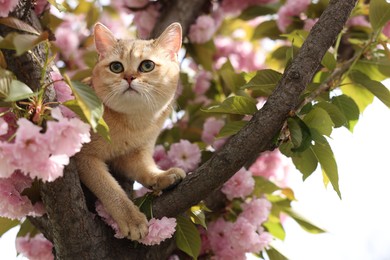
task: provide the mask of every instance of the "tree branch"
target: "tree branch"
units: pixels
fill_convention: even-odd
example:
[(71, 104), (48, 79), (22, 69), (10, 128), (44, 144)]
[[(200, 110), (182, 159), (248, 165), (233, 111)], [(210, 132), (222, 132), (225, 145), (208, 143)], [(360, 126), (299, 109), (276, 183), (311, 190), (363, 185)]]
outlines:
[(278, 134), (290, 111), (297, 107), (300, 95), (311, 80), (327, 50), (331, 47), (347, 20), (357, 0), (332, 0), (312, 30), (296, 57), (285, 71), (275, 90), (261, 110), (257, 111), (250, 122), (236, 135), (229, 140), (221, 150), (213, 155), (211, 159), (206, 162), (193, 173), (183, 180), (174, 190), (167, 192), (156, 199), (153, 205), (153, 212), (156, 217), (169, 216), (175, 216), (204, 199), (213, 191), (218, 188), (240, 169), (247, 161), (267, 148)]

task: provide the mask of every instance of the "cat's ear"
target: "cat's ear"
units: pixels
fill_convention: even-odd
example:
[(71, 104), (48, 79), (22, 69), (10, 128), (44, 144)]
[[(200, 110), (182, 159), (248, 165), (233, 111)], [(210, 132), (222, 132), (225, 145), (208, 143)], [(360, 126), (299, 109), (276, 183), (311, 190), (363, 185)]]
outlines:
[(170, 58), (175, 61), (177, 60), (177, 56), (182, 44), (182, 28), (180, 24), (175, 22), (176, 23), (173, 23), (165, 29), (163, 33), (156, 39), (156, 45), (161, 48), (165, 50), (170, 54)]
[(96, 49), (102, 59), (105, 56), (106, 52), (110, 50), (115, 44), (117, 41), (113, 34), (112, 33), (107, 27), (100, 23), (96, 23), (94, 27), (94, 37)]

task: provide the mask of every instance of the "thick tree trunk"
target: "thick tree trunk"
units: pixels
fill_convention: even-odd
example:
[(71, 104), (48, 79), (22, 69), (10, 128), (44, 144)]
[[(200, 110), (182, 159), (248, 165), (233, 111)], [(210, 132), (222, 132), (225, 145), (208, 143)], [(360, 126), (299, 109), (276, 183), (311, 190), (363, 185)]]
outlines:
[[(218, 188), (249, 160), (272, 145), (272, 141), (278, 134), (289, 113), (298, 105), (299, 97), (312, 78), (318, 67), (324, 54), (333, 43), (344, 25), (357, 0), (332, 0), (318, 22), (313, 28), (297, 56), (286, 70), (274, 93), (270, 97), (264, 107), (256, 113), (250, 122), (238, 134), (231, 138), (221, 150), (189, 176), (173, 190), (165, 193), (156, 199), (153, 204), (153, 212), (155, 217), (167, 216), (171, 217), (176, 216), (200, 201), (206, 199), (209, 194)], [(113, 231), (98, 218), (89, 212), (83, 191), (80, 184), (74, 162), (65, 169), (64, 177), (50, 183), (45, 183), (41, 191), (41, 195), (48, 213), (46, 217), (31, 220), (54, 244), (54, 250), (57, 259), (166, 259), (175, 248), (172, 239), (158, 246), (150, 247), (136, 245), (125, 239), (118, 240), (113, 237)], [(181, 22), (185, 32), (208, 1), (204, 0), (191, 1), (183, 0), (175, 0), (164, 6), (164, 12), (157, 24), (154, 33), (158, 33), (167, 24), (173, 21)], [(39, 77), (35, 75), (40, 66), (34, 62), (29, 53), (15, 59), (13, 52), (8, 51), (4, 53), (10, 68), (19, 79), (35, 89), (39, 87)], [(32, 14), (25, 15), (24, 8), (31, 1), (26, 1), (18, 10), (15, 15), (31, 24), (35, 23)], [(35, 55), (43, 59), (42, 49), (38, 46), (34, 51)], [(10, 29), (0, 25), (0, 33), (3, 37)]]

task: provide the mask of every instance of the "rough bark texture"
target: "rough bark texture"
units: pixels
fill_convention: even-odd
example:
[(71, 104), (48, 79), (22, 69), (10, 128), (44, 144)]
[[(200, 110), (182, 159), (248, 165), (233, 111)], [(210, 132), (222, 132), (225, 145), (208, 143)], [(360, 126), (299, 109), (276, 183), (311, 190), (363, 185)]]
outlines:
[[(218, 188), (249, 160), (272, 145), (275, 136), (277, 136), (290, 111), (294, 110), (298, 103), (300, 95), (312, 78), (324, 54), (333, 43), (346, 21), (357, 0), (333, 0), (312, 30), (297, 56), (286, 70), (276, 89), (262, 109), (257, 112), (249, 123), (239, 133), (229, 140), (223, 148), (174, 189), (165, 193), (156, 199), (153, 204), (154, 217), (171, 216), (176, 216), (205, 198)], [(88, 211), (83, 191), (80, 184), (73, 162), (65, 170), (64, 177), (53, 182), (44, 184), (41, 193), (44, 202), (48, 212), (47, 217), (32, 220), (55, 245), (54, 251), (57, 259), (164, 259), (174, 250), (174, 244), (172, 240), (166, 242), (159, 246), (151, 247), (146, 247), (134, 244), (125, 239), (120, 240), (113, 238), (113, 231), (100, 220)], [(174, 21), (179, 21), (186, 32), (203, 7), (209, 1), (205, 0), (190, 1), (182, 0), (165, 1), (164, 11), (154, 30), (154, 35), (158, 34), (166, 25)], [(26, 59), (22, 56), (20, 61), (13, 62), (13, 52), (6, 52), (7, 62), (14, 65), (8, 67), (21, 79), (27, 83), (35, 82), (35, 78), (29, 78), (38, 67), (27, 54)], [(8, 29), (0, 26), (0, 34), (4, 35)], [(43, 55), (38, 46), (34, 51), (39, 55)], [(31, 24), (33, 20), (25, 20)]]

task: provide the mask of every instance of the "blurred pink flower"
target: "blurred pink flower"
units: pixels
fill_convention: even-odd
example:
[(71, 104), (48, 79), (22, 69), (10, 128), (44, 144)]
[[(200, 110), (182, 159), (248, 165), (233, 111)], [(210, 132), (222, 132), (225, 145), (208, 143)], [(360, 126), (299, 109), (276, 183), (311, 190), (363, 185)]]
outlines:
[(262, 198), (258, 199), (259, 198), (255, 198), (250, 201), (251, 202), (243, 203), (242, 206), (243, 211), (240, 215), (240, 217), (247, 219), (251, 224), (257, 227), (259, 226), (268, 219), (272, 205), (267, 199)]
[(101, 217), (103, 221), (113, 229), (115, 233), (114, 236), (115, 237), (119, 239), (125, 238), (124, 237), (124, 236), (119, 229), (119, 227), (115, 220), (109, 214), (105, 209), (102, 203), (98, 200), (95, 203), (95, 205), (96, 213)]
[(195, 75), (194, 79), (195, 79), (194, 91), (197, 95), (201, 95), (205, 94), (210, 87), (212, 78), (212, 76), (211, 72), (205, 70), (201, 70)]
[(167, 170), (173, 166), (173, 163), (170, 158), (169, 158), (163, 145), (156, 145), (153, 156), (154, 160), (159, 167), (159, 168), (163, 170)]
[[(51, 77), (54, 82), (53, 85), (56, 92), (57, 101), (61, 102), (65, 102), (69, 100), (73, 100), (74, 96), (72, 95), (72, 91), (68, 84), (66, 84), (62, 76), (59, 72), (55, 71), (49, 72)], [(62, 105), (59, 105), (60, 108), (62, 113), (65, 117), (70, 118), (76, 117), (76, 114), (67, 107)]]
[(8, 123), (3, 119), (5, 118), (0, 117), (0, 136), (3, 135), (7, 134), (8, 130)]
[(297, 16), (303, 12), (307, 9), (311, 2), (311, 0), (287, 0), (287, 1), (279, 10), (277, 14), (278, 14), (277, 25), (280, 31), (285, 32), (287, 28), (292, 22), (292, 18), (293, 16)]
[(50, 5), (47, 0), (36, 0), (35, 3), (34, 10), (35, 12), (38, 16), (42, 14), (45, 10), (49, 9)]
[(268, 151), (261, 154), (249, 169), (253, 174), (253, 176), (261, 176), (269, 180), (282, 187), (287, 186), (288, 182), (288, 174), (291, 168), (291, 163), (283, 154), (282, 155), (278, 149), (273, 151)]
[(56, 29), (55, 34), (56, 39), (55, 42), (56, 46), (57, 46), (64, 57), (65, 59), (69, 59), (72, 56), (77, 52), (80, 42), (79, 38), (77, 34), (72, 28), (65, 26), (61, 26)]
[(185, 171), (188, 172), (193, 170), (197, 167), (200, 162), (201, 158), (201, 153), (199, 148), (196, 144), (192, 144), (187, 140), (181, 140), (179, 141), (181, 142), (172, 144), (169, 151), (168, 152), (168, 156), (175, 166), (181, 168)]
[(242, 11), (250, 6), (255, 5), (267, 4), (269, 3), (276, 2), (276, 0), (239, 0), (241, 1), (233, 0), (223, 0), (221, 4), (221, 8), (223, 11), (223, 12), (235, 15)]
[(364, 15), (358, 15), (360, 16), (355, 16), (350, 18), (347, 22), (346, 25), (349, 26), (358, 26), (367, 27), (371, 27), (370, 23), (369, 23)]
[(251, 43), (246, 41), (234, 41), (229, 37), (225, 37), (219, 36), (214, 39), (215, 46), (216, 44), (217, 51), (214, 57), (215, 61), (215, 65), (218, 70), (229, 58), (232, 65), (236, 71), (246, 71), (246, 72), (259, 70), (259, 69), (263, 68), (263, 64), (264, 58), (261, 52), (256, 51)]
[(191, 25), (189, 33), (189, 37), (191, 41), (191, 42), (200, 44), (209, 41), (212, 37), (216, 31), (218, 27), (215, 25), (217, 25), (212, 17), (208, 15), (202, 15), (197, 18), (196, 23)]
[(244, 199), (244, 198), (252, 193), (254, 189), (255, 183), (251, 172), (246, 170), (245, 168), (241, 168), (238, 172), (233, 175), (222, 187), (221, 191), (226, 195), (229, 200), (231, 200), (235, 198), (240, 198)]
[(231, 231), (233, 228), (233, 223), (225, 220), (220, 217), (215, 221), (208, 224), (207, 234), (209, 240), (210, 246), (216, 257), (216, 259), (246, 259), (245, 254), (240, 252), (236, 252), (233, 248), (233, 246), (230, 239)]
[(0, 0), (0, 17), (7, 17), (9, 13), (13, 11), (19, 2), (19, 0)]
[(147, 245), (157, 245), (161, 243), (163, 241), (167, 239), (172, 237), (175, 231), (176, 225), (176, 220), (175, 218), (171, 218), (163, 217), (162, 219), (158, 219), (152, 218), (149, 222), (149, 230), (148, 235), (141, 240), (140, 239), (140, 243)]
[(46, 212), (42, 203), (38, 202), (33, 205), (27, 196), (21, 195), (24, 189), (31, 187), (32, 181), (30, 177), (26, 176), (19, 172), (14, 172), (10, 177), (6, 178), (0, 178), (0, 216), (9, 218), (14, 219), (21, 219), (28, 215), (29, 216), (41, 216)]
[(50, 260), (54, 259), (54, 257), (52, 253), (53, 244), (48, 240), (41, 234), (39, 234), (32, 237), (28, 235), (24, 237), (17, 237), (15, 243), (16, 241), (16, 251), (21, 254), (28, 258), (30, 260)]
[(390, 21), (388, 22), (387, 22), (382, 31), (382, 33), (388, 37), (389, 39), (390, 37)]
[(159, 6), (155, 5), (151, 5), (145, 10), (135, 12), (133, 21), (136, 26), (138, 32), (138, 36), (143, 39), (145, 39), (149, 37), (151, 33), (160, 14), (159, 11)]
[(203, 126), (203, 130), (201, 138), (203, 142), (210, 145), (216, 149), (218, 149), (226, 142), (226, 138), (219, 139), (215, 140), (217, 135), (225, 124), (224, 120), (213, 118), (215, 117), (211, 117), (206, 119)]

